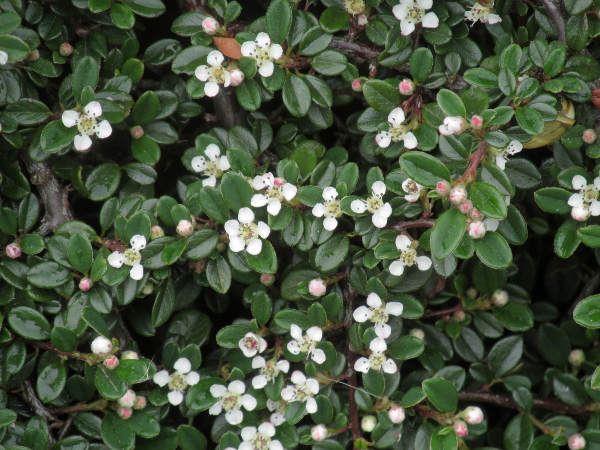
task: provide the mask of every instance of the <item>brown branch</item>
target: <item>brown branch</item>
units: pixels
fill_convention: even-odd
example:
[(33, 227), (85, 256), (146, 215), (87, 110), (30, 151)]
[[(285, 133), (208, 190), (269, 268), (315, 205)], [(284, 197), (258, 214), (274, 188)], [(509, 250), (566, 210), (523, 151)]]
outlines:
[(344, 326), (347, 331), (347, 362), (346, 377), (349, 386), (348, 393), (350, 427), (354, 442), (362, 438), (358, 416), (358, 407), (354, 395), (357, 388), (357, 375), (354, 368), (356, 357), (355, 349), (352, 347), (350, 337), (350, 329), (353, 322), (353, 314), (354, 310), (353, 303), (356, 293), (350, 282), (349, 275), (350, 268), (348, 267), (346, 270), (347, 279), (344, 291), (345, 311)]
[(435, 311), (427, 311), (422, 317), (422, 318), (426, 318), (442, 316), (453, 314), (454, 312), (463, 310), (463, 306), (462, 303), (460, 303), (452, 307), (446, 309)]
[(38, 397), (32, 384), (29, 380), (26, 380), (21, 383), (21, 396), (23, 399), (30, 407), (33, 412), (48, 421), (55, 421), (56, 419), (53, 415), (45, 406)]
[[(359, 60), (368, 62), (373, 65), (379, 65), (378, 59), (381, 54), (381, 50), (364, 44), (349, 41), (348, 39), (334, 37), (331, 42), (329, 48), (340, 52), (352, 58)], [(402, 64), (402, 65), (392, 67), (401, 72), (409, 72), (409, 64)]]
[(88, 404), (86, 403), (80, 403), (70, 406), (62, 408), (56, 408), (51, 410), (53, 415), (70, 414), (86, 411), (101, 411), (105, 410), (108, 406), (109, 402), (105, 399), (101, 399), (99, 400)]
[(469, 165), (462, 176), (458, 181), (460, 183), (466, 183), (474, 180), (478, 167), (488, 148), (488, 144), (485, 140), (481, 140), (477, 149), (473, 154), (470, 161)]
[(561, 0), (540, 0), (544, 7), (549, 17), (557, 30), (558, 38), (561, 42), (566, 43), (565, 20), (561, 10)]
[(72, 352), (67, 352), (61, 351), (55, 347), (49, 342), (29, 340), (25, 339), (24, 342), (29, 345), (54, 353), (64, 358), (70, 358), (79, 359), (86, 362), (92, 366), (93, 362), (92, 359), (94, 355), (90, 355), (76, 351)]
[(36, 162), (29, 156), (27, 148), (22, 151), (22, 158), (30, 175), (31, 183), (37, 186), (42, 202), (45, 207), (45, 213), (40, 227), (36, 232), (42, 235), (46, 235), (52, 232), (62, 224), (68, 221), (73, 220), (73, 216), (68, 198), (67, 190), (63, 186), (53, 172), (48, 162)]
[(431, 228), (435, 225), (435, 220), (429, 219), (421, 219), (419, 220), (400, 222), (394, 224), (390, 224), (384, 227), (385, 228), (394, 229), (400, 231), (411, 228)]

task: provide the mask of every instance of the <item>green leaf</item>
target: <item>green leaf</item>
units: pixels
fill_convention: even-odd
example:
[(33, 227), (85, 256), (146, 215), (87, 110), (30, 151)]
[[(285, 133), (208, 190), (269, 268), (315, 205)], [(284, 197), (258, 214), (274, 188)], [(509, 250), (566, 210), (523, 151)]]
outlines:
[(406, 360), (408, 359), (415, 358), (422, 354), (424, 350), (424, 345), (421, 340), (413, 336), (403, 336), (392, 341), (389, 345), (387, 351), (390, 356), (396, 359)]
[(207, 280), (209, 284), (216, 292), (225, 293), (228, 291), (231, 284), (231, 270), (229, 265), (224, 258), (220, 257), (216, 260), (210, 260), (207, 265), (206, 272)]
[(213, 250), (219, 242), (219, 237), (218, 233), (210, 229), (196, 230), (187, 240), (186, 249), (186, 258), (193, 260), (198, 260), (207, 257)]
[(249, 331), (247, 327), (235, 325), (227, 326), (218, 331), (216, 335), (216, 340), (219, 346), (226, 348), (238, 348), (239, 342)]
[(34, 286), (42, 288), (55, 288), (62, 285), (72, 278), (71, 272), (54, 262), (45, 261), (37, 264), (31, 268), (27, 275), (27, 281)]
[(7, 105), (6, 111), (10, 112), (12, 117), (17, 120), (19, 124), (28, 126), (31, 125), (37, 125), (48, 119), (52, 113), (45, 104), (37, 100), (29, 98), (22, 99), (17, 102)]
[(442, 378), (431, 378), (423, 381), (422, 383), (422, 387), (425, 394), (434, 407), (443, 412), (454, 412), (458, 405), (458, 394), (454, 385)]
[(125, 394), (128, 386), (126, 382), (119, 377), (116, 371), (111, 370), (102, 365), (99, 365), (96, 370), (95, 375), (95, 385), (101, 395), (110, 400), (118, 400)]
[(593, 2), (592, 0), (564, 0), (564, 7), (568, 14), (575, 15), (583, 14), (585, 12), (590, 8)]
[(464, 215), (457, 209), (450, 209), (442, 214), (436, 221), (431, 233), (430, 241), (432, 254), (436, 259), (441, 260), (452, 254), (460, 244), (465, 232), (466, 220)]
[(512, 302), (509, 303), (501, 307), (494, 309), (494, 315), (503, 326), (511, 331), (520, 332), (530, 329), (533, 325), (533, 314), (530, 308), (523, 304)]
[(121, 177), (121, 173), (118, 165), (113, 163), (104, 163), (94, 168), (86, 180), (85, 185), (89, 193), (89, 199), (93, 201), (104, 201), (113, 195), (119, 186)]
[(400, 95), (398, 89), (385, 81), (379, 80), (368, 80), (363, 86), (363, 94), (368, 104), (377, 111), (388, 114), (400, 104)]
[(516, 113), (516, 117), (519, 124), (524, 131), (534, 136), (542, 133), (544, 128), (544, 124), (543, 119), (540, 113), (534, 109), (527, 107), (517, 109)]
[(484, 216), (499, 219), (504, 219), (507, 215), (507, 208), (505, 198), (496, 187), (490, 184), (481, 182), (473, 184), (470, 193), (470, 197), (476, 207)]
[(59, 362), (55, 362), (48, 365), (42, 370), (37, 379), (36, 388), (37, 393), (40, 400), (45, 403), (51, 402), (60, 396), (65, 386), (66, 380), (66, 370), (64, 365)]
[(19, 306), (10, 310), (7, 317), (7, 321), (14, 332), (28, 339), (37, 340), (46, 340), (50, 338), (51, 326), (45, 317), (37, 311), (31, 308), (23, 306)]
[(251, 306), (252, 316), (256, 319), (259, 324), (263, 325), (268, 322), (270, 318), (272, 313), (273, 305), (271, 300), (266, 292), (262, 291), (259, 291), (252, 295)]
[(573, 255), (573, 254), (581, 242), (577, 230), (583, 223), (569, 217), (559, 228), (554, 238), (554, 248), (557, 255), (562, 258), (568, 258)]
[(126, 30), (133, 28), (135, 21), (135, 16), (131, 10), (123, 5), (119, 3), (113, 3), (110, 12), (111, 18), (115, 26), (118, 28)]
[(90, 243), (86, 236), (82, 234), (74, 234), (69, 238), (68, 251), (69, 259), (73, 267), (86, 275), (92, 265), (93, 253), (92, 248)]
[(236, 173), (228, 172), (223, 175), (221, 182), (221, 192), (226, 203), (236, 214), (243, 207), (250, 207), (250, 201), (254, 193), (250, 183), (242, 176)]
[(230, 218), (229, 208), (225, 202), (220, 192), (216, 189), (209, 186), (205, 186), (200, 190), (199, 199), (203, 210), (206, 215), (217, 222), (224, 224)]
[(102, 439), (108, 448), (112, 450), (129, 450), (134, 448), (135, 440), (135, 435), (132, 429), (128, 424), (129, 423), (113, 413), (109, 413), (104, 415), (101, 426), (101, 431)]
[(149, 360), (143, 359), (136, 360), (134, 359), (127, 359), (125, 360), (121, 360), (119, 365), (115, 370), (119, 377), (128, 383), (135, 384), (140, 383), (149, 379), (155, 374), (155, 367)]
[(311, 97), (309, 87), (303, 79), (297, 75), (290, 73), (286, 75), (282, 93), (285, 106), (292, 115), (298, 117), (306, 116), (311, 104)]
[(258, 83), (252, 79), (246, 79), (242, 84), (236, 87), (236, 96), (240, 105), (245, 109), (249, 111), (255, 111), (260, 107), (261, 103), (261, 98), (260, 91)]
[(75, 350), (77, 346), (77, 337), (75, 333), (70, 329), (63, 327), (57, 326), (52, 329), (51, 334), (51, 342), (58, 350), (66, 352), (70, 352)]
[(182, 450), (206, 450), (208, 444), (206, 438), (195, 427), (187, 425), (180, 425), (177, 429), (178, 443)]
[(566, 57), (566, 53), (564, 49), (560, 48), (557, 48), (550, 52), (544, 62), (543, 67), (547, 77), (550, 78), (558, 75), (563, 68), (565, 61)]
[(266, 240), (262, 240), (262, 247), (261, 252), (257, 255), (246, 253), (248, 264), (257, 272), (263, 274), (275, 274), (277, 270), (277, 256), (275, 250), (270, 242)]
[(162, 281), (158, 288), (155, 301), (152, 310), (152, 314), (151, 318), (153, 327), (157, 327), (165, 323), (170, 317), (175, 310), (176, 302), (176, 297), (175, 288), (172, 279), (169, 277)]
[(454, 431), (446, 432), (448, 431), (448, 427), (442, 425), (437, 428), (433, 433), (431, 437), (430, 448), (433, 450), (456, 450), (458, 447), (458, 437)]
[(496, 232), (489, 231), (485, 233), (484, 237), (475, 240), (475, 250), (477, 255), (482, 262), (488, 266), (495, 269), (500, 269), (508, 267), (512, 261), (512, 252), (506, 240)]
[(289, 3), (285, 0), (275, 0), (269, 5), (266, 14), (267, 33), (274, 43), (281, 44), (285, 39), (290, 30), (292, 19), (292, 9)]
[(421, 152), (407, 152), (400, 159), (400, 166), (405, 173), (414, 181), (426, 187), (434, 188), (438, 182), (443, 180), (450, 181), (450, 174), (447, 167), (440, 161), (436, 158), (428, 154)]
[(481, 68), (468, 69), (464, 74), (464, 80), (471, 84), (478, 87), (487, 88), (498, 88), (498, 76), (494, 73), (488, 70)]
[(573, 314), (574, 320), (580, 325), (587, 328), (600, 328), (600, 295), (595, 295), (586, 298), (577, 304)]
[(331, 6), (324, 10), (321, 14), (319, 18), (319, 23), (321, 27), (325, 32), (330, 33), (334, 33), (340, 30), (347, 24), (349, 20), (349, 16), (347, 12), (340, 6)]
[(448, 116), (455, 116), (466, 117), (466, 110), (462, 100), (456, 93), (447, 89), (441, 89), (437, 95), (437, 100), (440, 107), (444, 113)]
[(157, 117), (160, 109), (158, 95), (152, 91), (146, 91), (140, 96), (135, 105), (132, 112), (132, 120), (135, 125), (143, 125), (151, 122)]
[(12, 424), (16, 421), (17, 417), (17, 413), (11, 409), (0, 409), (0, 428), (3, 428), (8, 426)]
[(166, 9), (164, 4), (162, 0), (122, 0), (123, 5), (130, 9), (137, 15), (148, 18), (152, 18), (157, 17), (163, 13)]
[(52, 153), (58, 152), (71, 144), (77, 132), (77, 127), (73, 127), (69, 128), (65, 127), (61, 120), (51, 122), (44, 127), (40, 139), (40, 145), (45, 152)]
[[(584, 49), (588, 40), (588, 21), (586, 15), (582, 14), (583, 15), (577, 15), (570, 17), (567, 21), (565, 29), (566, 39), (568, 46), (573, 50), (577, 52)], [(0, 47), (2, 46), (0, 42)]]
[(23, 252), (27, 254), (33, 255), (42, 252), (45, 246), (42, 237), (36, 234), (33, 234), (24, 236), (20, 242), (20, 246)]
[(528, 416), (522, 413), (514, 417), (507, 426), (504, 432), (504, 448), (507, 450), (523, 450), (530, 449), (534, 438), (534, 428)]
[(110, 338), (110, 332), (103, 317), (96, 310), (90, 306), (83, 308), (81, 318), (93, 329), (98, 333), (105, 337)]
[(541, 209), (546, 212), (556, 214), (566, 214), (570, 212), (572, 208), (568, 204), (568, 200), (572, 194), (572, 193), (561, 188), (542, 188), (534, 193), (534, 197), (536, 202)]
[(493, 346), (488, 355), (488, 363), (494, 377), (497, 378), (501, 377), (507, 374), (520, 362), (523, 351), (523, 340), (521, 336), (511, 336), (500, 340)]
[(4, 12), (0, 14), (0, 35), (8, 34), (19, 26), (21, 22), (21, 19), (19, 15), (12, 12)]
[(8, 54), (8, 63), (15, 63), (22, 60), (28, 56), (31, 51), (29, 47), (24, 41), (19, 38), (15, 36), (9, 35), (0, 35), (0, 47), (4, 52)]
[(99, 79), (99, 66), (97, 61), (90, 56), (84, 56), (77, 64), (73, 71), (72, 84), (74, 97), (78, 102), (82, 102), (82, 93), (84, 88), (89, 86), (93, 90), (97, 87)]
[(348, 62), (346, 56), (339, 52), (332, 50), (326, 50), (313, 57), (311, 61), (311, 66), (318, 72), (324, 75), (331, 76), (339, 75), (341, 73), (347, 68)]
[(139, 139), (132, 141), (132, 147), (131, 147), (133, 156), (141, 163), (152, 165), (156, 164), (160, 158), (160, 149), (157, 143), (151, 139), (146, 136), (143, 136)]
[(433, 56), (431, 52), (428, 48), (424, 47), (420, 47), (415, 51), (411, 57), (409, 70), (414, 80), (418, 82), (424, 80), (431, 72), (433, 65)]

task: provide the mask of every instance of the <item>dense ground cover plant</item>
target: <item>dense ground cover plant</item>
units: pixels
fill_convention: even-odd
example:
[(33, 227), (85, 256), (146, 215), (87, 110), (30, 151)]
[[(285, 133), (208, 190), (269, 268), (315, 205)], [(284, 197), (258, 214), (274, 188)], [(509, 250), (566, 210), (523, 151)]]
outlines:
[(1, 448), (64, 449), (313, 449), (600, 448), (600, 298), (599, 294), (600, 190), (598, 126), (600, 3), (589, 0), (498, 0), (494, 3), (432, 0), (168, 0), (0, 0), (0, 412)]

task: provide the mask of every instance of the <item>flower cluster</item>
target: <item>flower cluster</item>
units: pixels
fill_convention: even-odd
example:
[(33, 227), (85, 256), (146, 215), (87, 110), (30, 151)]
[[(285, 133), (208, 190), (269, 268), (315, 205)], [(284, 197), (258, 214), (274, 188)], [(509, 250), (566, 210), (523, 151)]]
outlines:
[(202, 185), (214, 187), (216, 184), (217, 179), (222, 177), (225, 171), (229, 170), (231, 167), (228, 159), (226, 155), (221, 156), (221, 149), (215, 144), (209, 144), (204, 151), (205, 156), (196, 156), (191, 161), (191, 165), (194, 171), (202, 174), (207, 178), (202, 181)]
[(568, 203), (572, 208), (571, 215), (575, 220), (581, 221), (585, 221), (591, 216), (596, 216), (600, 215), (600, 201), (598, 201), (600, 190), (600, 177), (595, 178), (592, 184), (588, 184), (586, 178), (580, 175), (575, 175), (572, 180), (572, 185), (574, 189), (579, 190), (579, 192), (570, 196)]
[(144, 275), (144, 270), (141, 261), (142, 257), (140, 251), (146, 247), (146, 238), (141, 235), (134, 235), (130, 241), (130, 248), (123, 251), (124, 252), (114, 251), (108, 258), (108, 262), (112, 267), (119, 268), (124, 264), (131, 267), (130, 276), (133, 280), (141, 280)]
[(494, 13), (493, 7), (489, 7), (485, 6), (478, 2), (475, 2), (471, 9), (465, 12), (465, 19), (473, 22), (472, 27), (478, 20), (482, 23), (490, 24), (494, 24), (502, 22), (500, 16)]
[(204, 89), (205, 94), (209, 97), (215, 97), (219, 92), (221, 84), (224, 87), (240, 85), (244, 79), (244, 73), (238, 69), (229, 70), (222, 65), (224, 61), (224, 57), (222, 53), (218, 51), (213, 51), (208, 54), (207, 59), (208, 65), (200, 65), (195, 71), (195, 75), (200, 81), (205, 82)]
[(259, 74), (263, 77), (271, 77), (273, 74), (275, 66), (274, 62), (282, 57), (283, 53), (283, 49), (280, 44), (272, 43), (270, 36), (263, 32), (259, 32), (254, 41), (248, 41), (243, 43), (241, 47), (241, 52), (243, 56), (255, 59)]
[(302, 330), (297, 324), (292, 324), (290, 330), (290, 335), (295, 339), (287, 343), (287, 347), (290, 352), (295, 355), (302, 353), (306, 354), (306, 357), (309, 357), (318, 364), (324, 363), (326, 359), (326, 356), (323, 350), (316, 348), (318, 344), (321, 340), (323, 335), (321, 328), (315, 326), (311, 327), (307, 330), (306, 335), (302, 335)]

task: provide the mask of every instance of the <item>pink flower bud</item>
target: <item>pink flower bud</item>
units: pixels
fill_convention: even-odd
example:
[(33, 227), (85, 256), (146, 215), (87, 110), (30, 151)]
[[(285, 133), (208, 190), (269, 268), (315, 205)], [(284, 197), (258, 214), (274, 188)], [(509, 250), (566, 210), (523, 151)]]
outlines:
[(130, 128), (130, 134), (132, 138), (137, 140), (144, 136), (144, 131), (142, 127), (140, 126), (134, 126)]
[(443, 181), (439, 181), (436, 185), (436, 191), (440, 196), (444, 196), (444, 197), (448, 195), (451, 189), (451, 185), (447, 181), (441, 180)]
[(113, 370), (119, 365), (119, 360), (116, 356), (112, 355), (110, 356), (109, 356), (104, 360), (104, 364), (108, 369)]
[(326, 286), (322, 279), (318, 278), (310, 281), (308, 285), (309, 293), (314, 296), (317, 297), (323, 296), (326, 292)]
[(323, 425), (317, 425), (312, 427), (311, 432), (311, 436), (313, 440), (318, 442), (323, 441), (327, 438), (328, 434), (328, 432), (327, 428)]
[(363, 85), (365, 82), (366, 81), (362, 78), (358, 78), (354, 80), (353, 80), (351, 84), (352, 88), (353, 91), (358, 92), (362, 92), (363, 86)]
[(73, 52), (73, 47), (71, 44), (67, 43), (62, 43), (59, 49), (59, 54), (64, 57), (66, 57), (70, 56)]
[(118, 400), (118, 404), (123, 407), (126, 408), (132, 408), (135, 403), (136, 395), (134, 391), (130, 389), (128, 389), (124, 395)]
[[(399, 406), (394, 406), (388, 410), (388, 418), (395, 424), (403, 422), (405, 419), (405, 411), (403, 407)], [(413, 331), (419, 331), (423, 334), (422, 330), (414, 329), (412, 330), (411, 331), (411, 336)]]
[(152, 240), (160, 238), (165, 236), (165, 232), (164, 231), (160, 226), (156, 225), (152, 227), (150, 233), (150, 239)]
[(481, 129), (483, 125), (483, 119), (482, 117), (478, 115), (475, 115), (471, 118), (470, 123), (470, 124), (473, 129)]
[(450, 190), (449, 199), (453, 204), (458, 205), (463, 203), (467, 198), (468, 194), (465, 188), (461, 186), (456, 186)]
[(454, 424), (454, 430), (457, 436), (458, 436), (462, 437), (467, 435), (468, 433), (467, 427), (465, 422), (461, 420), (457, 420)]
[(571, 216), (576, 220), (581, 221), (585, 221), (589, 218), (591, 214), (588, 207), (585, 207), (588, 205), (584, 205), (584, 206), (573, 207), (571, 211)]
[(485, 224), (481, 221), (473, 221), (469, 226), (468, 233), (469, 231), (469, 236), (474, 239), (478, 239), (483, 237), (486, 233), (486, 229)]
[(467, 408), (464, 412), (464, 416), (465, 420), (468, 424), (472, 424), (472, 425), (481, 423), (482, 422), (484, 417), (482, 410), (478, 407), (474, 407), (472, 406)]
[(446, 117), (443, 122), (446, 127), (451, 134), (459, 134), (463, 132), (466, 128), (465, 119), (459, 116), (453, 117)]
[(364, 14), (359, 14), (357, 17), (357, 25), (360, 26), (364, 27), (365, 26), (368, 24), (368, 19), (366, 15)]
[(118, 416), (124, 420), (125, 420), (129, 419), (132, 415), (133, 414), (133, 410), (131, 408), (125, 407), (119, 407), (117, 410), (117, 412)]
[(81, 291), (88, 291), (93, 287), (93, 283), (91, 279), (89, 277), (85, 277), (81, 279), (79, 283), (79, 287)]
[(133, 409), (138, 410), (144, 409), (147, 405), (147, 401), (145, 397), (141, 396), (136, 396), (135, 403), (133, 407)]
[(14, 259), (15, 259), (21, 256), (22, 252), (20, 246), (17, 242), (13, 242), (13, 243), (8, 245), (6, 248), (6, 253), (9, 258)]
[(203, 30), (206, 34), (213, 35), (218, 31), (220, 26), (218, 22), (214, 18), (210, 17), (206, 17), (202, 22), (202, 26)]
[(492, 295), (492, 299), (491, 297), (492, 303), (496, 306), (501, 307), (505, 305), (508, 301), (509, 296), (507, 292), (503, 290), (497, 289)]
[(109, 355), (113, 348), (113, 344), (111, 340), (108, 339), (103, 336), (98, 336), (92, 341), (91, 345), (91, 349), (93, 353), (101, 357)]
[(27, 57), (27, 60), (31, 62), (37, 61), (40, 57), (40, 53), (39, 50), (35, 49), (36, 50), (31, 51)]
[(128, 351), (123, 352), (121, 358), (123, 360), (138, 360), (139, 358), (139, 356), (137, 352), (128, 350)]
[(362, 418), (361, 423), (361, 427), (364, 432), (368, 432), (370, 433), (374, 429), (377, 424), (377, 420), (375, 416), (371, 415), (367, 415)]
[(194, 228), (190, 220), (180, 220), (176, 228), (176, 232), (181, 236), (183, 237), (187, 237), (191, 235), (194, 231)]
[(463, 214), (467, 214), (473, 209), (473, 205), (471, 201), (470, 200), (466, 200), (466, 201), (458, 206), (458, 208)]
[(572, 350), (569, 355), (568, 360), (571, 365), (575, 367), (577, 367), (581, 366), (586, 359), (585, 354), (583, 350), (577, 349), (576, 350)]
[(277, 278), (273, 275), (269, 274), (261, 274), (260, 278), (260, 282), (267, 287), (273, 285), (276, 279)]
[(453, 315), (453, 317), (454, 321), (459, 322), (460, 322), (464, 321), (466, 316), (464, 312), (465, 311), (455, 311)]
[(235, 87), (241, 85), (244, 80), (245, 76), (243, 72), (238, 69), (234, 69), (229, 71), (230, 77), (230, 85)]
[(597, 135), (595, 131), (591, 129), (588, 129), (584, 131), (582, 138), (583, 142), (590, 144), (594, 143), (597, 138)]
[(400, 82), (399, 86), (399, 90), (400, 94), (408, 96), (413, 94), (415, 87), (413, 81), (408, 79), (405, 79)]
[(571, 435), (568, 439), (568, 446), (570, 450), (577, 450), (585, 448), (586, 444), (586, 441), (584, 437), (580, 434), (573, 434), (575, 435)]
[(470, 217), (474, 220), (482, 220), (484, 219), (484, 215), (478, 210), (474, 208), (475, 209), (472, 209), (470, 213)]

